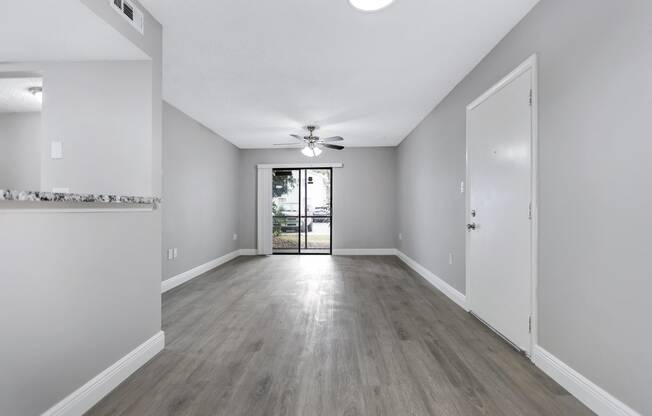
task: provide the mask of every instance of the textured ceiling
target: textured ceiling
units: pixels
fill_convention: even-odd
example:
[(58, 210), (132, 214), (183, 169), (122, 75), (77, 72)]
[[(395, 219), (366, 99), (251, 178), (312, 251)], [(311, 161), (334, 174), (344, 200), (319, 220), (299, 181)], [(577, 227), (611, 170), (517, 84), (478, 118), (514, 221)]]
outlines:
[(141, 0), (164, 26), (164, 98), (172, 104), (241, 148), (261, 148), (288, 141), (288, 133), (298, 133), (303, 125), (314, 122), (322, 127), (319, 135), (342, 135), (347, 146), (396, 146), (500, 40), (536, 4), (538, 0), (397, 0), (390, 6), (376, 13), (364, 13), (352, 8), (347, 0), (280, 0), (270, 1), (248, 0), (189, 0), (182, 3), (172, 0)]

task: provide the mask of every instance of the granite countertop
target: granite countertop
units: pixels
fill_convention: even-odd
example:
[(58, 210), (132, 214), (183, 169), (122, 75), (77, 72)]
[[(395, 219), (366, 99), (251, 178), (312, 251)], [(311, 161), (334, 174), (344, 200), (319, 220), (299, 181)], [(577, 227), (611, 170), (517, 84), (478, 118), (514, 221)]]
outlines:
[(59, 193), (36, 191), (24, 191), (0, 189), (0, 201), (41, 202), (69, 202), (92, 203), (127, 204), (152, 204), (156, 205), (160, 203), (161, 199), (157, 197), (126, 196), (99, 194), (87, 194)]

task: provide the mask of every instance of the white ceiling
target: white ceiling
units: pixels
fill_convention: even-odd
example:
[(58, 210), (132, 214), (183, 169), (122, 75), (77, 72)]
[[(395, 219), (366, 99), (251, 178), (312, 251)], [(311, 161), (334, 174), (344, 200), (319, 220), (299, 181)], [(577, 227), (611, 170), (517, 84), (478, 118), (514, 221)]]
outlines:
[(0, 62), (67, 61), (106, 60), (147, 60), (148, 56), (78, 0), (19, 0), (0, 0)]
[(0, 113), (36, 112), (40, 112), (42, 106), (41, 99), (29, 92), (29, 88), (38, 86), (42, 87), (42, 78), (0, 78)]
[(346, 0), (187, 0), (181, 6), (177, 0), (141, 0), (164, 26), (164, 99), (242, 148), (262, 148), (288, 141), (288, 133), (299, 133), (302, 125), (313, 122), (321, 126), (320, 136), (342, 135), (347, 146), (396, 146), (539, 0), (399, 0), (377, 13), (365, 13), (353, 9)]

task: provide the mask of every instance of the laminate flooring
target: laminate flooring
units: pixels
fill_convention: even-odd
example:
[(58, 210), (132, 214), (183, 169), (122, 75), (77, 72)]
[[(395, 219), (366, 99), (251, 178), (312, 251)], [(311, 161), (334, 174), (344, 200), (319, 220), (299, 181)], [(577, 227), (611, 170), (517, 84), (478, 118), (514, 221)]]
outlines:
[(86, 414), (91, 415), (229, 415), (295, 415), (299, 416), (410, 415), (591, 415), (590, 411), (524, 357), (393, 256), (274, 256), (270, 257), (240, 257), (163, 295), (162, 325), (166, 338), (166, 349), (130, 377)]

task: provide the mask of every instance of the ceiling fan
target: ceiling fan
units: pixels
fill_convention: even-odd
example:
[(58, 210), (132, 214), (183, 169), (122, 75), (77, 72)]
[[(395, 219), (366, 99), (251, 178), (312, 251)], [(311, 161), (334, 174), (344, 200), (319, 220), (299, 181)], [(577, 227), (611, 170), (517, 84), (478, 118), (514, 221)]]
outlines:
[(327, 148), (336, 150), (340, 150), (344, 149), (344, 146), (329, 143), (332, 142), (343, 141), (344, 139), (339, 136), (324, 138), (323, 139), (313, 134), (318, 127), (313, 125), (309, 125), (305, 127), (309, 133), (307, 136), (302, 136), (295, 134), (290, 134), (290, 136), (304, 143), (303, 144), (293, 143), (289, 143), (275, 144), (275, 146), (303, 146), (302, 153), (308, 157), (314, 157), (319, 156), (322, 152), (322, 148)]

